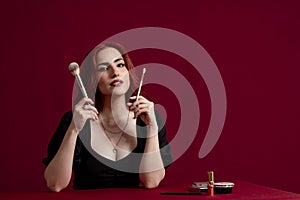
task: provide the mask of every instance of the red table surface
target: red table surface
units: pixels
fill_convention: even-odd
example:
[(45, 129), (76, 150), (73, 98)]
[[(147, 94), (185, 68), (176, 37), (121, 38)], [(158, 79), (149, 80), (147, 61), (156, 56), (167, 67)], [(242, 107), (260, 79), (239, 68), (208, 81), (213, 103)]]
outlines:
[(284, 191), (242, 181), (234, 181), (235, 185), (231, 194), (215, 194), (213, 197), (207, 196), (206, 192), (201, 195), (161, 195), (160, 192), (185, 192), (189, 185), (174, 186), (170, 186), (164, 185), (158, 188), (149, 190), (145, 189), (114, 188), (93, 190), (64, 191), (57, 193), (45, 191), (35, 192), (4, 193), (0, 193), (0, 200), (11, 199), (27, 199), (33, 200), (37, 199), (42, 200), (52, 199), (59, 200), (66, 200), (70, 199), (75, 200), (88, 200), (111, 199), (139, 199), (143, 200), (148, 199), (205, 199), (213, 200), (211, 199), (229, 199), (233, 200), (237, 199), (250, 200), (271, 200), (276, 199), (280, 200), (295, 199), (300, 199), (300, 194)]

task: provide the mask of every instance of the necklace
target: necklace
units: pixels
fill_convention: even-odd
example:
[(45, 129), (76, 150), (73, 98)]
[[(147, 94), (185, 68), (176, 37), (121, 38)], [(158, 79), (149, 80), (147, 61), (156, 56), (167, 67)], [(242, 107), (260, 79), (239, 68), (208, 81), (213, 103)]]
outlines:
[[(100, 118), (100, 122), (102, 127), (103, 127), (104, 132), (109, 140), (113, 147), (113, 150), (112, 150), (116, 157), (117, 157), (117, 148), (120, 141), (124, 134), (124, 132), (127, 127), (129, 120), (129, 113), (130, 113), (128, 110), (127, 120), (125, 125), (123, 129), (119, 129), (121, 130), (118, 132), (114, 132), (110, 131), (106, 128), (105, 128), (101, 114), (99, 114)], [(120, 137), (119, 138), (116, 143), (116, 144), (113, 143), (110, 136), (109, 136), (108, 132), (115, 134), (121, 133)]]

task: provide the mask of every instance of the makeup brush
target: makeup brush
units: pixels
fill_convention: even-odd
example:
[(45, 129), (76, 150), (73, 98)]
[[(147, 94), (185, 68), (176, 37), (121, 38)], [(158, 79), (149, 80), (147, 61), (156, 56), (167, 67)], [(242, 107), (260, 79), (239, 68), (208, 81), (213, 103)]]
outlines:
[(80, 71), (79, 66), (76, 62), (73, 62), (69, 64), (69, 70), (73, 76), (75, 76), (77, 83), (84, 97), (88, 98), (86, 91), (84, 87), (81, 79), (79, 73), (80, 75)]
[(138, 101), (140, 94), (141, 89), (143, 82), (144, 76), (146, 72), (146, 68), (143, 68), (142, 76), (140, 82), (138, 91), (136, 99), (136, 101)]

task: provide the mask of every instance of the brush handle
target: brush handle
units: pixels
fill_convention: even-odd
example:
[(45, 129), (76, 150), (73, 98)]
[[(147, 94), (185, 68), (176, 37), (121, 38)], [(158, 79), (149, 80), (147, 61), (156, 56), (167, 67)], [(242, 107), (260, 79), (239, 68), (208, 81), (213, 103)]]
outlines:
[(139, 86), (138, 92), (137, 95), (136, 100), (137, 102), (140, 95), (141, 88), (143, 83), (143, 81), (146, 70), (144, 67), (141, 79)]
[(85, 98), (88, 98), (86, 91), (84, 87), (81, 79), (78, 73), (77, 75), (76, 73), (75, 77), (79, 87), (82, 93)]

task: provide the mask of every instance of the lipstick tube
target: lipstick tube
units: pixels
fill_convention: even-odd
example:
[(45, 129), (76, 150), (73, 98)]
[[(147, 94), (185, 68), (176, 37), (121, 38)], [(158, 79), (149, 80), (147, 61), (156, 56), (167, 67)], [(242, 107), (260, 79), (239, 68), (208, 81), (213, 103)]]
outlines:
[(208, 186), (207, 184), (208, 191), (208, 195), (210, 196), (214, 196), (214, 173), (213, 171), (209, 171), (208, 174)]

